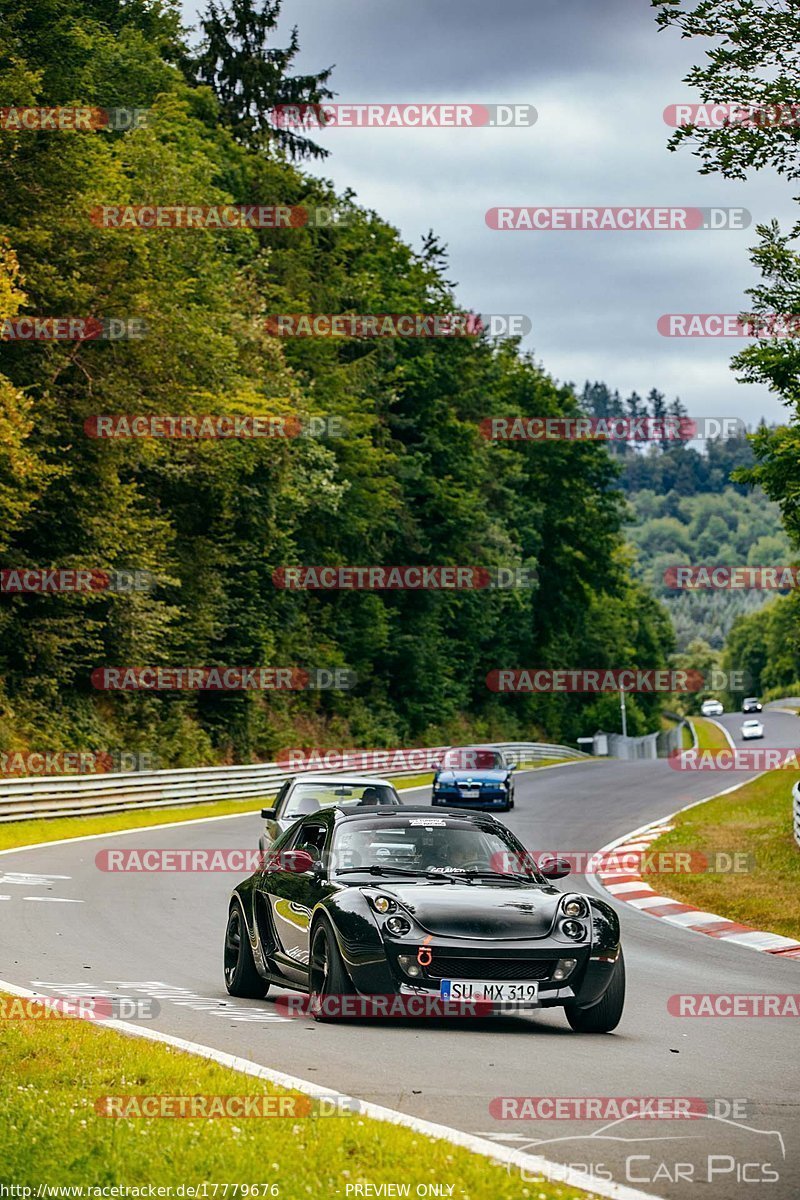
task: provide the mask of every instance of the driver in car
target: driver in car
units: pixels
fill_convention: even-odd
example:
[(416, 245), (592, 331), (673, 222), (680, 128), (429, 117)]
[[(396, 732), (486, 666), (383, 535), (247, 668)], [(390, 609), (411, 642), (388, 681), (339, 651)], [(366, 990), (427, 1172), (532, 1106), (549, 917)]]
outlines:
[[(474, 837), (454, 834), (452, 830), (442, 831), (430, 829), (424, 831), (417, 848), (415, 864), (425, 869), (438, 869), (471, 867), (477, 869), (490, 869), (481, 847)], [(440, 836), (443, 832), (448, 836)]]

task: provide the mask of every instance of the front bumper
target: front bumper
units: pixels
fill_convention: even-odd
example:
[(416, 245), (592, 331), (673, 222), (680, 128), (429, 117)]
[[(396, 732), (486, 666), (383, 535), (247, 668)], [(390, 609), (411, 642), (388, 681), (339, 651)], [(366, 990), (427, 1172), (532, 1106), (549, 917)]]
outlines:
[(432, 794), (432, 806), (450, 806), (463, 808), (484, 809), (505, 809), (510, 801), (511, 793), (506, 789), (482, 788), (478, 797), (466, 798), (456, 791), (438, 791)]
[[(535, 980), (539, 985), (536, 1001), (499, 1002), (496, 1009), (555, 1007), (574, 1002), (582, 1006), (591, 1005), (602, 997), (611, 979), (619, 953), (619, 944), (575, 944), (562, 937), (550, 937), (527, 941), (512, 940), (501, 944), (484, 940), (434, 938), (422, 945), (400, 940), (386, 940), (380, 960), (375, 956), (355, 962), (346, 955), (348, 971), (359, 993), (439, 997), (441, 980), (451, 978), (525, 983)], [(551, 977), (556, 963), (564, 958), (574, 958), (577, 964), (565, 979), (557, 981)], [(423, 975), (414, 979), (408, 976), (399, 963), (400, 955), (414, 958), (422, 967)]]

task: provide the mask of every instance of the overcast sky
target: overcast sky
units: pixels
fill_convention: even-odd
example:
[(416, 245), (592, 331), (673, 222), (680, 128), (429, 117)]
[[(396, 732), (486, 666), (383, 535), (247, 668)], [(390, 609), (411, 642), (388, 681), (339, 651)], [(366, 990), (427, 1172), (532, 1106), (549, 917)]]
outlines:
[[(561, 381), (603, 380), (624, 394), (659, 387), (671, 399), (678, 394), (693, 416), (735, 416), (753, 425), (761, 418), (784, 420), (786, 408), (763, 388), (736, 383), (727, 362), (744, 343), (736, 338), (668, 339), (656, 332), (657, 317), (666, 312), (737, 312), (749, 305), (743, 292), (759, 279), (747, 256), (755, 231), (683, 232), (497, 232), (486, 227), (485, 210), (498, 205), (652, 205), (743, 206), (752, 213), (754, 224), (777, 216), (786, 225), (793, 216), (792, 185), (768, 170), (742, 184), (697, 174), (698, 161), (687, 147), (670, 154), (662, 111), (669, 104), (698, 98), (680, 81), (701, 54), (701, 44), (658, 29), (647, 0), (439, 0), (338, 0), (284, 0), (283, 29), (298, 24), (301, 46), (297, 71), (335, 66), (331, 84), (338, 102), (526, 102), (536, 106), (539, 121), (530, 129), (328, 129), (314, 135), (332, 157), (307, 169), (355, 190), (360, 202), (388, 219), (416, 249), (429, 227), (447, 244), (460, 304), (477, 312), (528, 313), (533, 330), (523, 343)], [(191, 23), (199, 5), (184, 0), (187, 18)]]

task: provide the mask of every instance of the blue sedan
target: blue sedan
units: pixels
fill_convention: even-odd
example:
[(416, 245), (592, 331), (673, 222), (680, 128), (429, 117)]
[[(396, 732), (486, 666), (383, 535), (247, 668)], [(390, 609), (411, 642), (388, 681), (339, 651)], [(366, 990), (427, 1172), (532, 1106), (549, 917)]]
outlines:
[(491, 810), (507, 812), (514, 807), (514, 789), (512, 775), (514, 764), (509, 762), (500, 751), (485, 747), (450, 748), (446, 753), (434, 776), (432, 795), (432, 805), (437, 806), (450, 806)]

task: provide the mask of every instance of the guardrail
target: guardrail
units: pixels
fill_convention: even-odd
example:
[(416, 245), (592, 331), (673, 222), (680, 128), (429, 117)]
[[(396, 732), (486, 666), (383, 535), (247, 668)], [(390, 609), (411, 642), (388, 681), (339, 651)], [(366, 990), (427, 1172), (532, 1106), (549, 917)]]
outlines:
[(795, 842), (800, 846), (800, 783), (796, 783), (793, 787), (792, 791), (793, 803), (793, 826)]
[[(258, 763), (249, 765), (79, 776), (25, 777), (0, 781), (0, 822), (16, 821), (215, 802), (223, 800), (269, 798), (276, 795), (283, 783), (299, 771), (276, 763)], [(570, 747), (540, 743), (493, 743), (484, 746), (502, 751), (518, 763), (552, 757), (581, 759), (591, 757)], [(372, 773), (406, 776), (424, 773), (425, 767), (411, 766), (400, 770), (393, 768)], [(443, 753), (448, 747), (424, 748), (426, 754)], [(317, 769), (327, 771), (332, 769), (322, 762)]]

